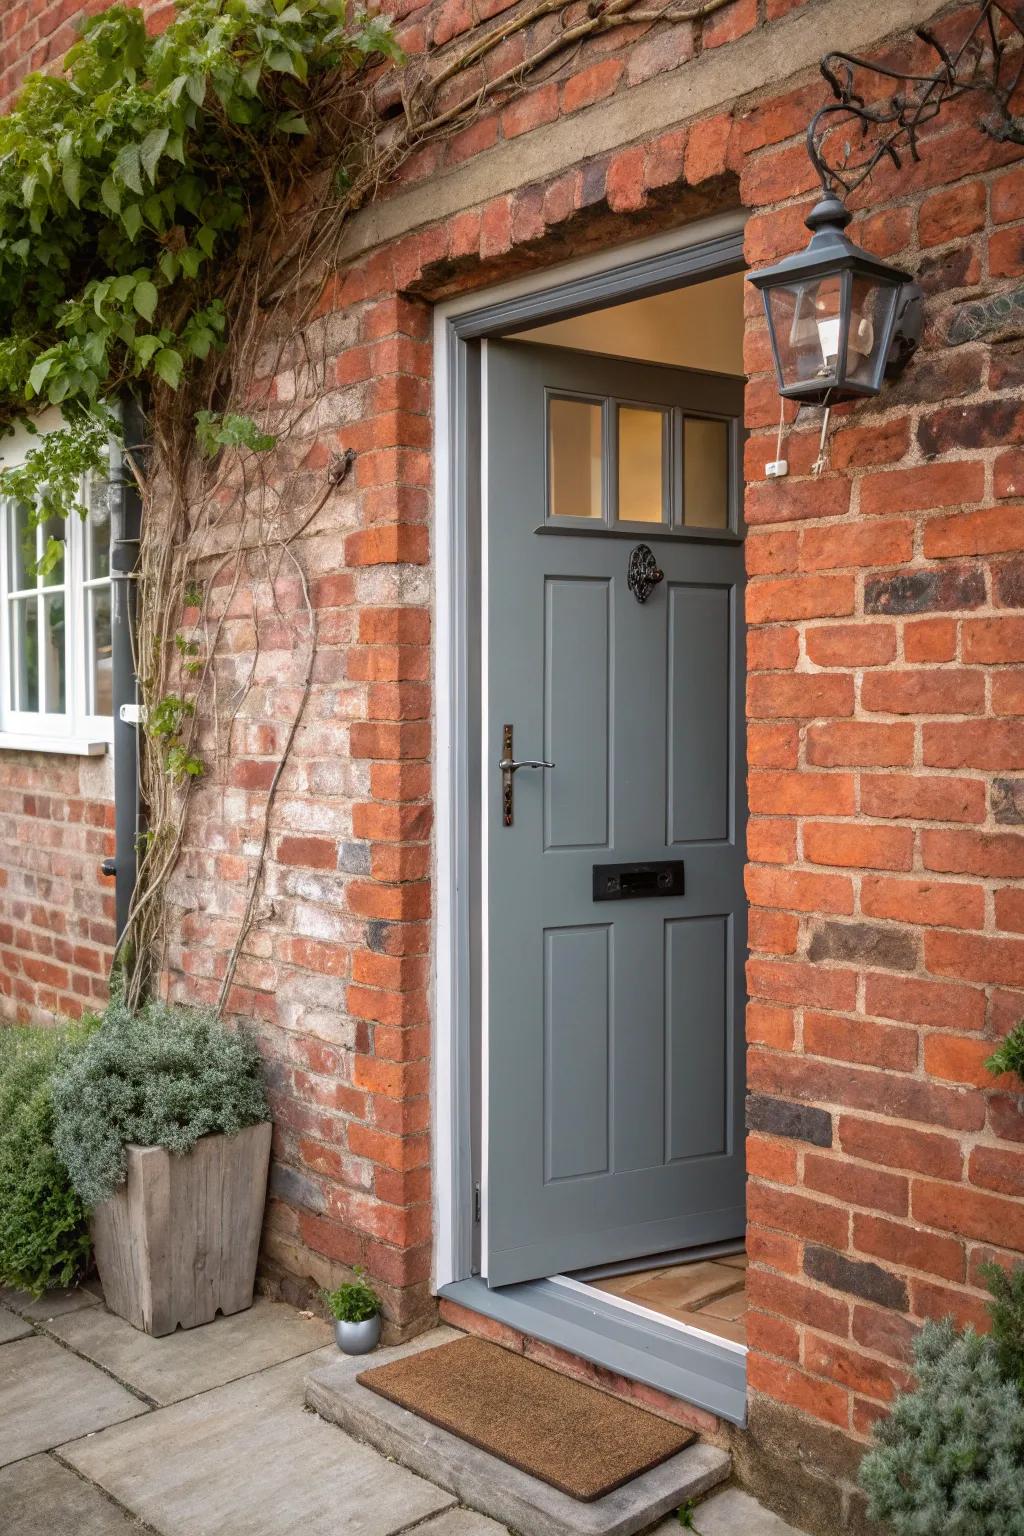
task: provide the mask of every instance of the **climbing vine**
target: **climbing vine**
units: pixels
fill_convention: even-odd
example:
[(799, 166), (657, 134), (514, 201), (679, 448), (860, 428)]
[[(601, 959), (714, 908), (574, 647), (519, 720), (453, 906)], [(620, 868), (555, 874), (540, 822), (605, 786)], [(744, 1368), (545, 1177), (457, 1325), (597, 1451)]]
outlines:
[[(61, 425), (37, 437), (22, 465), (0, 469), (0, 491), (30, 508), (30, 527), (79, 513), (82, 480), (104, 472), (112, 439), (143, 502), (135, 653), (146, 718), (141, 772), (148, 829), (140, 847), (139, 880), (120, 956), (129, 1004), (137, 1003), (166, 944), (163, 903), (181, 854), (189, 795), (226, 760), (260, 667), (259, 625), (248, 670), (226, 669), (219, 651), (226, 616), (241, 587), (266, 591), (274, 608), (285, 587), (295, 594), (288, 618), (300, 663), (298, 696), (269, 785), (242, 912), (219, 995), (224, 1006), (251, 926), (258, 918), (274, 801), (313, 686), (317, 633), (309, 580), (296, 540), (312, 526), (347, 471), (347, 458), (314, 475), (289, 446), (314, 432), (329, 378), (327, 328), (313, 324), (314, 304), (337, 257), (345, 221), (389, 180), (418, 146), (463, 127), (486, 107), (569, 65), (585, 38), (612, 27), (701, 21), (731, 1), (641, 7), (636, 0), (528, 0), (440, 53), (406, 64), (389, 21), (349, 0), (177, 0), (176, 15), (161, 36), (149, 36), (141, 10), (118, 3), (85, 21), (60, 74), (28, 76), (14, 111), (0, 119), (0, 434), (56, 406)], [(295, 377), (293, 400), (268, 400), (258, 382), (278, 374), (285, 358)], [(491, 67), (498, 49), (528, 28), (534, 50), (507, 68)], [(117, 403), (130, 397), (142, 411), (145, 443), (125, 440)], [(62, 541), (50, 536), (41, 563), (59, 560)]]

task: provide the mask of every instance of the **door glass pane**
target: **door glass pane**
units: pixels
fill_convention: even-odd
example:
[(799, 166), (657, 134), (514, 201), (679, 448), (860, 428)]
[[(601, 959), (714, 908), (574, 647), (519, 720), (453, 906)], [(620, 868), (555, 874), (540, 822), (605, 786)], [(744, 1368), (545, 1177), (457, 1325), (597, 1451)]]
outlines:
[[(9, 503), (10, 513), (9, 521), (10, 533), (10, 590), (21, 590), (35, 586), (35, 578), (29, 574), (29, 563), (34, 557), (34, 534), (30, 540), (28, 534), (28, 507), (19, 503)], [(26, 551), (27, 538), (30, 542)]]
[(12, 660), (11, 675), (11, 707), (16, 710), (38, 713), (39, 692), (38, 626), (37, 621), (38, 604), (35, 597), (13, 601), (10, 605), (10, 651)]
[(663, 479), (663, 449), (665, 412), (631, 407), (619, 407), (618, 414), (618, 519), (657, 523), (663, 521), (664, 490)]
[(43, 640), (45, 647), (44, 667), (45, 687), (44, 713), (64, 714), (66, 706), (66, 658), (65, 599), (63, 593), (47, 596), (43, 600)]
[(111, 606), (110, 588), (97, 588), (88, 592), (88, 612), (91, 652), (93, 658), (88, 713), (107, 716), (112, 715)]
[(585, 401), (551, 398), (548, 406), (549, 516), (601, 519), (602, 514), (601, 437), (602, 410), (599, 404)]
[(729, 422), (687, 417), (684, 424), (684, 521), (686, 525), (726, 529), (729, 525)]
[(108, 481), (92, 477), (89, 486), (89, 517), (87, 527), (88, 534), (87, 543), (89, 555), (88, 579), (94, 579), (109, 576), (110, 509), (109, 505), (110, 489)]

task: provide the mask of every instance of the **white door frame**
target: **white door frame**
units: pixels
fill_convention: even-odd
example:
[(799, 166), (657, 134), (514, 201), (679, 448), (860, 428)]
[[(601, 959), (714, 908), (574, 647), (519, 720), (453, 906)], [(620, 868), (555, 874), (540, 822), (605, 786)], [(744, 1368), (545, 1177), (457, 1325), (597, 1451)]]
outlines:
[[(488, 770), (486, 699), (474, 699), (474, 677), (487, 675), (485, 654), (477, 672), (470, 648), (475, 633), (485, 648), (487, 630), (478, 577), (485, 556), (486, 518), (480, 514), (481, 465), (487, 463), (478, 410), (486, 367), (486, 345), (474, 350), (473, 342), (664, 291), (742, 268), (742, 236), (745, 214), (739, 210), (689, 224), (685, 228), (464, 296), (436, 307), (434, 323), (434, 454), (435, 468), (433, 673), (435, 852), (433, 892), (434, 954), (432, 1070), (433, 1222), (433, 1289), (470, 1278), (473, 1252), (473, 1188), (471, 1122), (470, 1004), (474, 962), (470, 883), (475, 841), (485, 875), (489, 828), (477, 809), (483, 802), (470, 765), (478, 761), (481, 775)], [(480, 882), (479, 975), (483, 1063), (486, 1074), (487, 919), (485, 878)], [(482, 1126), (481, 1217), (486, 1222), (486, 1125)]]

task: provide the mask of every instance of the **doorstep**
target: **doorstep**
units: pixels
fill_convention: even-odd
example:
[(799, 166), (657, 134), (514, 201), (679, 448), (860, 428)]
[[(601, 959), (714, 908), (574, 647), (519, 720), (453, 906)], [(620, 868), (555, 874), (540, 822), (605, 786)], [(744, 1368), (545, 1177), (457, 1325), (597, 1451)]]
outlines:
[(461, 1338), (457, 1330), (441, 1328), (401, 1346), (376, 1352), (372, 1357), (342, 1357), (314, 1371), (306, 1380), (305, 1403), (320, 1415), (399, 1463), (456, 1495), (460, 1501), (512, 1528), (536, 1536), (635, 1536), (687, 1501), (695, 1500), (728, 1478), (732, 1466), (729, 1454), (699, 1441), (626, 1485), (587, 1505), (422, 1419), (359, 1384), (356, 1377), (367, 1368)]

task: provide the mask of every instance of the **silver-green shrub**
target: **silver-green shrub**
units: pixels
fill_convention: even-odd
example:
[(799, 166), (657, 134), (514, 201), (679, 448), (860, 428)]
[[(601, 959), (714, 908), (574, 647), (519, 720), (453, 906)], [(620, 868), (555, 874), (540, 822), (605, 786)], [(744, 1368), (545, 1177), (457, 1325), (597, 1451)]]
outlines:
[(876, 1444), (861, 1463), (860, 1480), (869, 1497), (869, 1514), (895, 1536), (1024, 1536), (1024, 1402), (1015, 1383), (1003, 1377), (994, 1342), (969, 1330), (960, 1334), (949, 1320), (926, 1324), (915, 1345), (916, 1390), (897, 1397), (890, 1415), (875, 1428)]
[(81, 1199), (90, 1207), (110, 1197), (125, 1177), (127, 1144), (159, 1146), (179, 1155), (188, 1152), (202, 1136), (214, 1133), (236, 1134), (243, 1128), (270, 1118), (259, 1054), (246, 1034), (228, 1031), (211, 1010), (193, 1009), (152, 1001), (133, 1016), (119, 999), (112, 1000), (100, 1029), (53, 1080), (54, 1144)]

